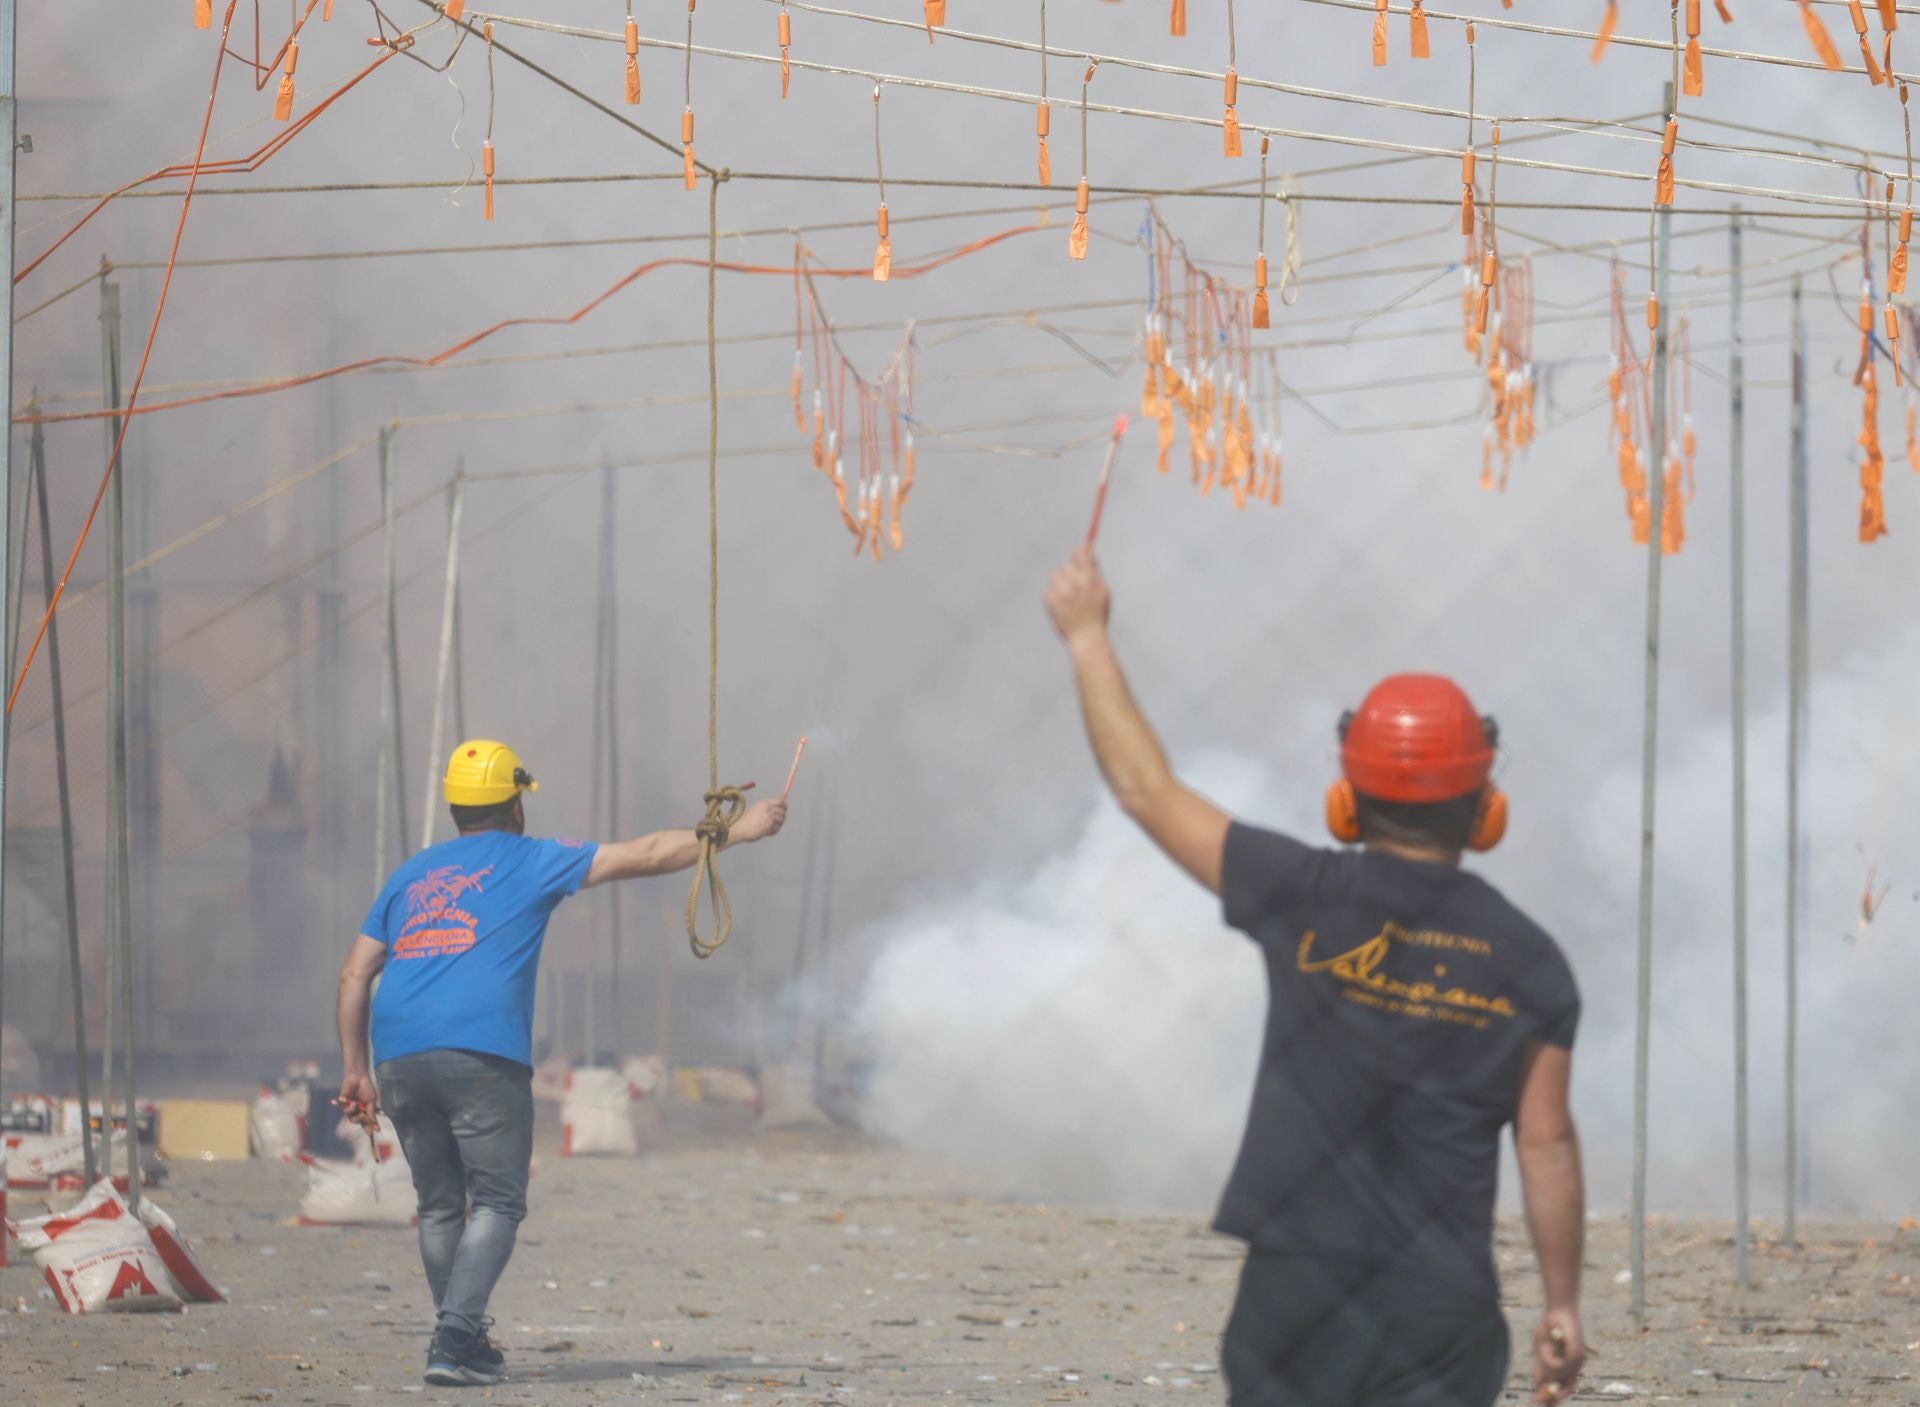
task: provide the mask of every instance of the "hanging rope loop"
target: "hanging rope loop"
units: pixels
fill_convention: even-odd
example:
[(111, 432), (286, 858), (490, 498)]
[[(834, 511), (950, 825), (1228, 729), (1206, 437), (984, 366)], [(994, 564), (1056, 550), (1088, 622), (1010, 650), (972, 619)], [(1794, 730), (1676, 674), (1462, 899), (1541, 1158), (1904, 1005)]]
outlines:
[[(733, 927), (731, 903), (717, 867), (717, 854), (727, 845), (732, 828), (746, 811), (746, 801), (741, 788), (726, 785), (705, 793), (706, 815), (693, 829), (699, 844), (699, 854), (685, 909), (686, 932), (693, 953), (700, 959), (708, 958), (727, 942)], [(703, 938), (699, 930), (699, 899), (704, 885), (709, 891), (713, 925), (712, 936)]]

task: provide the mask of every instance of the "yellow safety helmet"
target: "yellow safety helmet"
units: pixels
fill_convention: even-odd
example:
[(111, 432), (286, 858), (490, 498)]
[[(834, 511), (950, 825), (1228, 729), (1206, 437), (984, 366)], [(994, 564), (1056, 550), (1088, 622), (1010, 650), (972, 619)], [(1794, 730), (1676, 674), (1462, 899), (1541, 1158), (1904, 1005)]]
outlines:
[(538, 791), (538, 784), (511, 748), (498, 741), (476, 739), (462, 742), (450, 757), (443, 780), (443, 796), (449, 804), (461, 806), (490, 806), (511, 800), (522, 791)]

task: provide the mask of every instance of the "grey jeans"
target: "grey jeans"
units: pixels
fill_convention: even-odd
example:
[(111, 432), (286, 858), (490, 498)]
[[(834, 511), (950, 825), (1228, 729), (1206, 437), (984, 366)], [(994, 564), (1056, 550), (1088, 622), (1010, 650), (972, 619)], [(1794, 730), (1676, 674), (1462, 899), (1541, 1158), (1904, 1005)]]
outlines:
[(471, 1332), (481, 1330), (491, 1292), (512, 1256), (518, 1224), (525, 1218), (534, 1118), (530, 1068), (502, 1057), (452, 1049), (427, 1051), (380, 1063), (375, 1072), (383, 1107), (392, 1119), (409, 1165), (418, 1200), (418, 1233), (422, 1259), (441, 1324)]

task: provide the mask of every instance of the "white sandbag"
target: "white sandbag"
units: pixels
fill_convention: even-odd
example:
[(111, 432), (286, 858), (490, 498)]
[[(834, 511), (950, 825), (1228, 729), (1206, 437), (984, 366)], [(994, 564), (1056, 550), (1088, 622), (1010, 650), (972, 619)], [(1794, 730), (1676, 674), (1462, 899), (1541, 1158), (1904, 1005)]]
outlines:
[(192, 1248), (169, 1215), (149, 1199), (142, 1197), (137, 1214), (146, 1226), (153, 1246), (171, 1276), (182, 1299), (189, 1302), (224, 1303), (227, 1297), (213, 1284)]
[(407, 1163), (398, 1154), (381, 1162), (350, 1162), (305, 1158), (309, 1183), (302, 1201), (299, 1223), (308, 1226), (411, 1226), (417, 1218), (417, 1200)]
[(561, 1155), (565, 1157), (590, 1154), (637, 1155), (640, 1147), (638, 1131), (634, 1121), (635, 1093), (620, 1070), (586, 1067), (570, 1071), (561, 1104), (562, 1133)]
[(741, 1071), (717, 1067), (697, 1067), (691, 1072), (697, 1081), (701, 1100), (715, 1103), (757, 1106), (760, 1096), (759, 1088), (753, 1077)]
[(650, 1097), (662, 1093), (667, 1083), (667, 1068), (665, 1062), (657, 1056), (629, 1057), (620, 1064), (620, 1072), (638, 1097)]
[(815, 1103), (812, 1068), (781, 1063), (762, 1070), (760, 1082), (761, 1105), (760, 1116), (761, 1127), (768, 1129), (786, 1129), (824, 1127), (830, 1122)]
[(291, 1101), (263, 1086), (251, 1107), (250, 1120), (252, 1150), (255, 1156), (285, 1162), (296, 1161), (304, 1145), (300, 1119)]
[(135, 1217), (109, 1182), (103, 1178), (71, 1210), (35, 1219), (7, 1223), (7, 1228), (22, 1248), (32, 1253), (59, 1304), (71, 1314), (178, 1310), (184, 1298), (151, 1238), (147, 1225)]
[[(64, 1181), (84, 1178), (86, 1133), (55, 1133), (51, 1134), (8, 1134), (4, 1141), (9, 1153), (7, 1174), (10, 1186), (19, 1190), (47, 1190)], [(124, 1128), (117, 1128), (112, 1135), (111, 1155), (115, 1168), (125, 1170), (128, 1141)], [(125, 1190), (126, 1177), (123, 1170), (114, 1179)]]

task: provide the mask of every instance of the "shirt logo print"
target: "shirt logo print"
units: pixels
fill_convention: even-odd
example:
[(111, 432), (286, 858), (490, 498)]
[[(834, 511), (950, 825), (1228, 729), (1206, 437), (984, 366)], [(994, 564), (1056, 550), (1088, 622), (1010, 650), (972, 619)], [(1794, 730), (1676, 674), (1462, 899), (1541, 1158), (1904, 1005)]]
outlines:
[(404, 894), (409, 913), (391, 955), (397, 960), (456, 955), (471, 948), (476, 940), (477, 918), (459, 904), (465, 893), (484, 893), (483, 881), (492, 873), (491, 865), (469, 875), (457, 864), (435, 869), (406, 887)]
[[(1297, 953), (1297, 969), (1303, 974), (1329, 976), (1344, 988), (1343, 996), (1357, 1004), (1409, 1018), (1464, 1025), (1486, 1030), (1494, 1017), (1513, 1019), (1517, 1011), (1507, 996), (1488, 997), (1459, 985), (1446, 985), (1436, 980), (1400, 981), (1381, 970), (1394, 946), (1395, 927), (1391, 926), (1352, 949), (1321, 960), (1311, 957), (1317, 933), (1310, 930), (1303, 935)], [(1436, 967), (1435, 976), (1444, 979), (1445, 967)]]

